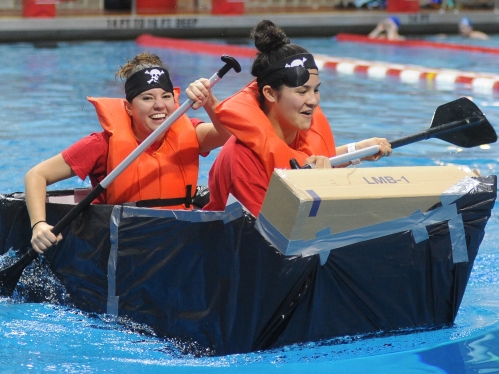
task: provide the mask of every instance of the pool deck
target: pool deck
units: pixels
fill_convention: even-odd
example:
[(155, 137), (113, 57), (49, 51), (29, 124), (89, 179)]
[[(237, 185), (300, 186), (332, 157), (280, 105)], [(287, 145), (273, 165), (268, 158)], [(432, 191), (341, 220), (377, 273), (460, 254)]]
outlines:
[(473, 22), (475, 29), (491, 34), (499, 32), (499, 12), (492, 9), (482, 10), (462, 10), (458, 12), (450, 10), (443, 13), (436, 9), (423, 9), (416, 13), (388, 13), (384, 11), (362, 9), (342, 10), (319, 9), (307, 11), (286, 13), (262, 9), (261, 11), (243, 15), (213, 15), (206, 13), (187, 13), (144, 15), (132, 15), (131, 13), (102, 11), (58, 11), (57, 16), (52, 18), (24, 18), (19, 14), (0, 11), (0, 42), (26, 42), (49, 41), (86, 40), (131, 40), (142, 34), (183, 38), (247, 38), (253, 26), (263, 19), (270, 19), (282, 27), (290, 37), (305, 36), (332, 36), (340, 32), (366, 34), (381, 20), (390, 15), (397, 15), (401, 22), (400, 34), (405, 35), (431, 34), (442, 33), (455, 34), (460, 17), (469, 17)]

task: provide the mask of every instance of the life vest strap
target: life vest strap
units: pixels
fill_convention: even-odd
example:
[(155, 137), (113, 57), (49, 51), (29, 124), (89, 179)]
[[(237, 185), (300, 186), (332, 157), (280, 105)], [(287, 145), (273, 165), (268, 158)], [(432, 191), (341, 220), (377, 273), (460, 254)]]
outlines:
[(154, 199), (142, 200), (138, 201), (128, 204), (129, 203), (123, 205), (130, 205), (138, 207), (153, 207), (172, 206), (184, 204), (186, 208), (190, 208), (193, 202), (192, 191), (192, 185), (186, 185), (186, 197), (176, 198), (160, 199), (162, 198)]

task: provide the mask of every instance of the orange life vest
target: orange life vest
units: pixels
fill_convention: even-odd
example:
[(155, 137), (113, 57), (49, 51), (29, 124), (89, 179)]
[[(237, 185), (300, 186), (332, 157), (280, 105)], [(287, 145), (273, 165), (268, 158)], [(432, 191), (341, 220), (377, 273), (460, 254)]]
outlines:
[[(199, 145), (194, 127), (187, 116), (183, 115), (168, 129), (160, 146), (154, 153), (150, 154), (144, 152), (123, 171), (106, 189), (106, 204), (119, 204), (144, 200), (185, 198), (187, 186), (191, 186), (192, 192), (188, 195), (192, 198), (196, 191), (199, 163)], [(107, 162), (107, 174), (116, 167), (139, 145), (132, 130), (131, 119), (125, 108), (125, 100), (116, 98), (95, 98), (89, 97), (88, 100), (94, 105), (100, 122), (105, 131), (109, 134), (109, 148)], [(178, 203), (179, 205), (168, 206), (169, 209), (186, 209), (185, 205)], [(179, 90), (175, 88), (175, 98), (179, 96)], [(175, 109), (178, 109), (178, 100), (175, 99)]]
[(331, 157), (336, 155), (336, 149), (333, 135), (327, 119), (318, 106), (314, 112), (311, 127), (307, 130), (299, 131), (295, 149), (290, 148), (275, 132), (270, 121), (260, 108), (258, 99), (259, 95), (257, 83), (253, 81), (240, 91), (234, 95), (221, 102), (216, 109), (217, 118), (236, 138), (257, 154), (264, 165), (269, 180), (274, 168), (289, 169), (290, 158), (296, 159), (301, 166), (310, 155), (318, 155)]

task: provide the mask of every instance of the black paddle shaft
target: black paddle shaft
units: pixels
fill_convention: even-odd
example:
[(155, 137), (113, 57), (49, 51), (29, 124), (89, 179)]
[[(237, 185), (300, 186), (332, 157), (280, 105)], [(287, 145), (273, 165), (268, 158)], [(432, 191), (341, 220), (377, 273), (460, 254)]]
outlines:
[[(4, 270), (0, 271), (0, 295), (11, 295), (13, 292), (25, 268), (34, 260), (38, 257), (38, 253), (33, 248), (29, 248), (27, 252), (16, 262), (12, 265)], [(91, 204), (93, 200), (99, 196), (105, 189), (99, 184), (93, 189), (73, 208), (50, 230), (56, 236), (59, 234), (87, 207)]]
[(469, 148), (485, 144), (493, 143), (497, 141), (497, 136), (495, 131), (478, 106), (470, 100), (464, 97), (458, 99), (439, 106), (435, 111), (430, 128), (419, 133), (398, 139), (390, 142), (392, 148), (395, 148), (422, 140), (433, 138), (437, 138), (460, 147)]
[[(483, 116), (476, 116), (464, 119), (465, 120), (455, 121), (443, 124), (436, 127), (432, 127), (419, 133), (400, 138), (390, 142), (392, 150), (393, 149), (423, 140), (426, 140), (432, 138), (439, 138), (445, 135), (453, 134), (456, 130), (464, 130), (471, 127), (488, 123), (487, 119)], [(483, 139), (478, 133), (476, 137), (481, 139), (477, 142), (480, 144), (474, 144), (477, 143), (471, 140), (465, 144), (462, 144), (463, 147), (471, 147), (492, 142), (485, 139)]]
[(57, 236), (59, 234), (84, 210), (104, 191), (104, 187), (99, 184), (91, 190), (77, 205), (73, 208), (60, 220), (57, 223), (51, 230), (52, 233)]

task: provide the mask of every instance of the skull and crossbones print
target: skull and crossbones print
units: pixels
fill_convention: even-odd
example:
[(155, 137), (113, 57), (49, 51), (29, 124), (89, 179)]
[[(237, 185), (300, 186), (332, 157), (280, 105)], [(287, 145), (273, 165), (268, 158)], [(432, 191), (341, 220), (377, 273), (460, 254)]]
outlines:
[(164, 71), (161, 71), (157, 69), (153, 69), (149, 71), (146, 71), (145, 74), (147, 74), (151, 76), (151, 79), (146, 82), (149, 84), (153, 83), (151, 82), (157, 83), (161, 75), (164, 74)]

